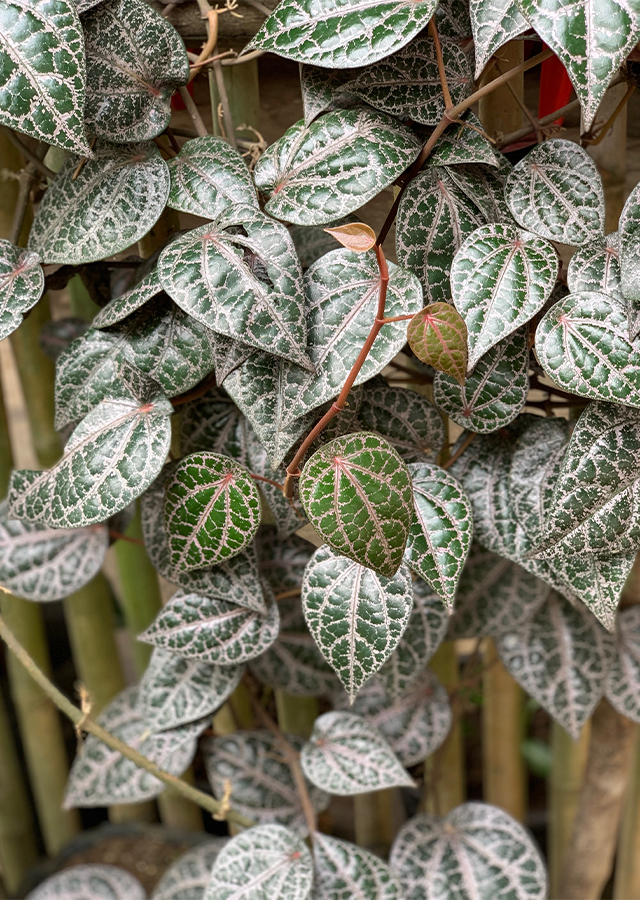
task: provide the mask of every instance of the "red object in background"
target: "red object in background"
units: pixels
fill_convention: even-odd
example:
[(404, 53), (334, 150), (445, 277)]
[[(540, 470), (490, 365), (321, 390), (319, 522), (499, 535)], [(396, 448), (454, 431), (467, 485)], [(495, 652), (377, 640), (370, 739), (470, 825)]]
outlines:
[[(538, 119), (548, 115), (561, 108), (569, 102), (573, 89), (568, 75), (562, 63), (557, 57), (553, 56), (541, 63)], [(562, 125), (563, 121), (562, 117), (556, 120), (554, 124)]]

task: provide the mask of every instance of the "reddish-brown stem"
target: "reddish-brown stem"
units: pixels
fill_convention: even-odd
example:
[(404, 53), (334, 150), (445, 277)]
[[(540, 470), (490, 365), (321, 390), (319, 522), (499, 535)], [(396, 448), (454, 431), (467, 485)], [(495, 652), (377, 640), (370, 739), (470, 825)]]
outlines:
[(401, 315), (392, 317), (385, 317), (382, 324), (386, 324), (401, 321), (407, 321), (412, 319), (415, 317), (414, 314), (409, 314), (405, 315)]
[(251, 472), (250, 475), (252, 479), (269, 484), (281, 490), (284, 490), (284, 485), (276, 481), (264, 476)]
[(113, 529), (109, 529), (109, 536), (115, 540), (123, 540), (129, 543), (135, 544), (139, 545), (144, 546), (144, 541), (141, 539), (128, 536), (118, 531)]
[(211, 373), (198, 385), (190, 391), (184, 393), (171, 399), (171, 402), (174, 408), (199, 398), (205, 394), (212, 387), (216, 385), (215, 373)]
[(476, 433), (470, 432), (456, 452), (442, 465), (442, 469), (448, 469), (457, 461), (476, 438)]
[(301, 595), (301, 588), (299, 587), (297, 588), (293, 588), (279, 593), (275, 595), (274, 600), (279, 601), (297, 597)]
[(453, 105), (446, 76), (441, 45), (434, 15), (430, 20), (428, 26), (429, 33), (434, 43), (438, 70), (441, 87), (445, 103), (445, 110), (449, 110)]

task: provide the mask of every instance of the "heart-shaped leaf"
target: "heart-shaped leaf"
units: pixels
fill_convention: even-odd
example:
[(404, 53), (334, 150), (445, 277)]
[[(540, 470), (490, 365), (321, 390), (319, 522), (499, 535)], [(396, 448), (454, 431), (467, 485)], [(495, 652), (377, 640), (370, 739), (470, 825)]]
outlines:
[(422, 142), (411, 130), (385, 114), (364, 108), (357, 108), (326, 113), (306, 128), (303, 121), (296, 123), (261, 156), (253, 172), (257, 189), (269, 197), (264, 210), (277, 219), (302, 225), (316, 225), (327, 224), (358, 209), (392, 183), (417, 158)]
[[(504, 183), (507, 173), (490, 166), (474, 164), (458, 164), (447, 167), (446, 171), (450, 179), (455, 185), (474, 205), (487, 222), (512, 222), (512, 217), (504, 197)], [(506, 157), (502, 156), (500, 161), (506, 161)]]
[(407, 625), (413, 604), (413, 595), (410, 572), (405, 565), (391, 578), (386, 578), (343, 556), (339, 556), (327, 547), (320, 547), (313, 555), (305, 571), (302, 589), (302, 605), (308, 627), (323, 655), (337, 674), (352, 701), (362, 686), (384, 663), (395, 649)]
[(225, 210), (234, 206), (258, 206), (256, 192), (245, 161), (237, 150), (221, 137), (208, 135), (190, 140), (184, 143), (178, 155), (168, 162), (171, 178), (171, 187), (167, 204), (171, 208), (206, 218), (215, 219)]
[(165, 207), (170, 183), (168, 168), (154, 143), (133, 144), (122, 146), (100, 142), (95, 147), (93, 159), (87, 160), (74, 178), (80, 160), (73, 156), (65, 162), (40, 202), (29, 237), (29, 248), (39, 254), (46, 263), (78, 264), (96, 261), (120, 252), (136, 242), (153, 227)]
[(362, 432), (331, 441), (319, 449), (306, 463), (299, 483), (300, 497), (310, 522), (333, 550), (387, 577), (393, 576), (400, 567), (413, 514), (411, 481), (406, 466), (391, 445), (378, 435)]
[(453, 300), (467, 327), (469, 352), (468, 367), (471, 371), (478, 361), (487, 351), (528, 321), (544, 306), (555, 284), (558, 270), (558, 257), (553, 245), (529, 232), (510, 225), (490, 224), (479, 227), (462, 245), (455, 256), (451, 270), (451, 288)]
[(537, 146), (515, 166), (506, 181), (505, 195), (510, 211), (519, 225), (545, 238), (576, 246), (581, 246), (604, 235), (604, 197), (602, 185), (595, 163), (577, 143), (552, 138)]
[(441, 36), (455, 38), (464, 41), (471, 36), (471, 27), (468, 8), (467, 4), (461, 0), (440, 0), (437, 8), (434, 14), (438, 30)]
[(308, 900), (313, 882), (313, 865), (311, 856), (304, 842), (291, 830), (279, 825), (263, 825), (248, 829), (235, 837), (223, 848), (215, 861), (203, 900), (260, 900)]
[(295, 589), (300, 590), (305, 570), (314, 549), (313, 545), (308, 541), (296, 535), (290, 536), (286, 540), (278, 541), (273, 540), (273, 531), (267, 528), (262, 528), (259, 533), (256, 542), (258, 549), (260, 572), (267, 580), (276, 594)]
[(153, 900), (202, 900), (210, 877), (212, 867), (220, 851), (228, 841), (228, 838), (214, 837), (201, 843), (180, 855), (176, 861), (171, 864), (155, 887), (152, 896)]
[(498, 343), (479, 359), (474, 369), (462, 385), (450, 375), (440, 372), (436, 373), (433, 386), (434, 403), (457, 424), (473, 432), (484, 434), (494, 432), (508, 424), (516, 418), (525, 404), (529, 388), (529, 349), (527, 329), (520, 329)]
[(165, 525), (169, 540), (172, 567), (184, 571), (217, 564), (234, 556), (251, 543), (260, 523), (261, 505), (257, 487), (246, 470), (229, 458), (210, 452), (202, 451), (183, 458), (174, 469), (165, 486)]
[(481, 131), (482, 127), (481, 122), (473, 112), (469, 111), (464, 114), (464, 119), (453, 125), (439, 138), (429, 158), (430, 165), (439, 166), (453, 166), (463, 164), (483, 164), (499, 168), (501, 164), (501, 157)]
[[(621, 285), (620, 255), (620, 240), (618, 232), (613, 232), (605, 237), (597, 239), (576, 250), (569, 263), (567, 274), (567, 285), (571, 293), (578, 293), (590, 291), (610, 295), (624, 303)], [(632, 339), (637, 335), (629, 334)]]
[[(117, 803), (133, 803), (157, 797), (166, 788), (162, 782), (117, 751), (110, 748), (92, 734), (85, 739), (82, 755), (77, 756), (71, 768), (64, 801), (64, 808), (105, 806)], [(117, 695), (99, 715), (96, 723), (171, 774), (181, 776), (194, 758), (198, 737), (208, 723), (202, 721), (153, 735), (148, 729), (138, 702), (139, 692), (137, 687), (129, 687)]]
[(606, 679), (605, 694), (609, 701), (619, 713), (635, 722), (640, 724), (640, 607), (632, 606), (622, 611), (618, 616), (616, 632), (617, 645), (612, 664)]
[(0, 120), (3, 124), (37, 139), (74, 152), (90, 154), (84, 128), (84, 114), (86, 79), (83, 32), (75, 5), (71, 0), (28, 0), (4, 0), (0, 13), (0, 69), (1, 73)]
[(313, 839), (314, 881), (314, 900), (349, 900), (359, 895), (368, 900), (401, 900), (400, 890), (394, 876), (386, 863), (372, 853), (347, 841), (316, 832)]
[(471, 506), (461, 486), (452, 475), (433, 463), (411, 463), (409, 467), (414, 499), (414, 514), (405, 551), (405, 560), (413, 571), (425, 580), (451, 609), (462, 569), (470, 548), (473, 527)]
[(44, 291), (44, 274), (39, 255), (15, 246), (6, 240), (0, 240), (0, 341), (8, 336), (21, 324), (24, 314), (38, 302)]
[(91, 324), (93, 328), (105, 328), (117, 324), (132, 314), (161, 292), (161, 288), (157, 271), (155, 267), (129, 290), (112, 300), (97, 313)]
[(359, 716), (344, 711), (334, 711), (321, 715), (316, 719), (311, 737), (301, 750), (300, 762), (305, 775), (316, 786), (338, 796), (348, 796), (392, 787), (413, 786), (413, 781), (378, 730)]
[(456, 885), (458, 900), (473, 900), (482, 895), (497, 900), (544, 900), (547, 895), (547, 874), (541, 855), (524, 827), (497, 807), (480, 803), (465, 803), (455, 808), (444, 818), (428, 814), (416, 815), (402, 827), (392, 847), (390, 865), (399, 881), (405, 900), (432, 900), (438, 890), (444, 898), (451, 895), (449, 885)]
[(470, 0), (469, 9), (474, 41), (475, 67), (475, 77), (479, 79), (491, 56), (506, 43), (529, 29), (529, 24), (522, 14), (515, 0)]
[(409, 184), (403, 193), (398, 210), (396, 230), (396, 252), (399, 263), (418, 275), (423, 287), (425, 300), (429, 303), (450, 300), (451, 294), (449, 276), (454, 255), (464, 241), (479, 226), (485, 224), (485, 219), (476, 206), (454, 183), (446, 169), (434, 166), (419, 173)]
[(148, 666), (141, 680), (139, 688), (139, 703), (146, 723), (152, 732), (166, 731), (208, 716), (221, 707), (239, 684), (244, 670), (243, 666), (224, 667), (187, 659), (167, 650), (155, 648)]
[[(297, 788), (287, 761), (282, 755), (282, 749), (277, 739), (268, 731), (241, 732), (209, 739), (203, 745), (203, 754), (208, 778), (215, 797), (221, 799), (225, 796), (230, 782), (234, 803), (234, 809), (259, 824), (275, 823), (286, 826), (303, 838), (309, 834)], [(313, 808), (319, 812), (327, 808), (330, 798), (316, 787), (306, 784)], [(299, 752), (304, 742), (297, 736), (287, 735), (287, 741)]]
[(75, 529), (55, 529), (36, 523), (25, 523), (9, 518), (6, 500), (0, 504), (0, 584), (17, 595), (26, 599), (42, 602), (62, 599), (80, 589), (95, 576), (103, 564), (109, 542), (108, 528), (102, 524)]
[(321, 0), (320, 4), (305, 0), (284, 0), (266, 21), (246, 49), (261, 49), (300, 62), (331, 68), (352, 68), (373, 63), (394, 53), (414, 38), (428, 23), (437, 5), (433, 0), (419, 0), (409, 6), (397, 0), (351, 0), (346, 6), (333, 0)]
[(216, 361), (215, 366), (216, 382), (221, 386), (229, 374), (244, 363), (245, 361), (258, 352), (255, 348), (248, 345), (213, 331), (214, 338), (215, 354)]
[(216, 221), (202, 226), (170, 243), (163, 251), (157, 264), (162, 287), (183, 310), (214, 331), (287, 358), (307, 368), (312, 368), (305, 354), (306, 335), (302, 275), (293, 244), (286, 228), (255, 209), (234, 207), (220, 214)]
[(383, 379), (377, 379), (365, 384), (362, 402), (358, 415), (359, 420), (365, 429), (379, 433), (387, 439), (405, 462), (435, 461), (443, 446), (445, 439), (444, 423), (440, 414), (428, 400), (413, 391), (391, 387), (386, 384)]
[(221, 666), (234, 666), (260, 655), (277, 637), (279, 625), (278, 607), (271, 593), (267, 588), (268, 612), (265, 616), (223, 600), (207, 598), (181, 590), (176, 593), (145, 632), (139, 636), (139, 640), (164, 648), (188, 659), (196, 659)]
[(414, 316), (407, 329), (407, 338), (409, 345), (419, 360), (437, 370), (447, 373), (457, 380), (460, 384), (464, 383), (468, 357), (467, 328), (464, 320), (456, 309), (448, 303), (440, 301), (428, 306)]
[(146, 893), (141, 883), (127, 871), (117, 866), (105, 865), (92, 863), (84, 865), (73, 865), (45, 879), (32, 891), (27, 896), (29, 900), (93, 900), (146, 900)]
[(640, 254), (638, 249), (640, 241), (640, 192), (637, 185), (628, 198), (620, 215), (619, 226), (620, 276), (622, 293), (627, 303), (629, 315), (629, 335), (632, 340), (636, 338), (640, 332)]
[(170, 99), (175, 90), (186, 83), (189, 77), (189, 64), (184, 44), (174, 27), (143, 0), (106, 0), (82, 19), (86, 47), (87, 85), (85, 120), (89, 132), (117, 143), (129, 143), (148, 140), (160, 134), (168, 125), (171, 114)]

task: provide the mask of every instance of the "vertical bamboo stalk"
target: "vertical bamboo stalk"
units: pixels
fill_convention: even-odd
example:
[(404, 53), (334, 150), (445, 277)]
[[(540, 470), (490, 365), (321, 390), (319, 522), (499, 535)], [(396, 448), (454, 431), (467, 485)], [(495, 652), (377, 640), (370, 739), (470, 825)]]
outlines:
[(625, 799), (619, 838), (616, 862), (613, 900), (640, 900), (640, 729), (636, 728), (631, 775), (628, 785)]
[[(497, 138), (501, 135), (508, 134), (519, 129), (522, 125), (523, 112), (514, 94), (522, 101), (524, 94), (524, 72), (510, 80), (511, 90), (505, 84), (479, 100), (479, 116), (486, 132), (492, 137)], [(520, 64), (524, 61), (524, 43), (520, 41), (511, 41), (501, 47), (498, 54), (499, 58), (500, 72), (504, 73)], [(489, 77), (495, 77), (495, 71)]]
[[(242, 65), (221, 67), (222, 73), (231, 111), (234, 128), (242, 131), (241, 126), (258, 129), (260, 102), (259, 92), (258, 63), (256, 59)], [(222, 135), (217, 109), (221, 101), (216, 80), (215, 73), (211, 70), (209, 74), (209, 82), (212, 114), (213, 118), (213, 134)], [(253, 140), (256, 134), (249, 130), (241, 136), (249, 140)]]
[(280, 690), (275, 690), (275, 698), (278, 723), (282, 731), (289, 734), (294, 734), (306, 739), (310, 737), (314, 722), (318, 715), (319, 710), (317, 697), (300, 697), (287, 694)]
[(356, 844), (378, 855), (386, 858), (398, 830), (402, 823), (401, 801), (398, 789), (393, 788), (354, 796), (354, 820)]
[[(605, 197), (605, 233), (616, 231), (618, 227), (618, 220), (625, 201), (625, 187), (627, 167), (627, 108), (626, 105), (616, 118), (612, 127), (600, 143), (587, 148), (588, 153), (595, 161), (603, 182)], [(600, 105), (597, 118), (599, 122), (606, 122), (612, 114), (626, 93), (628, 86), (626, 82), (608, 89)]]

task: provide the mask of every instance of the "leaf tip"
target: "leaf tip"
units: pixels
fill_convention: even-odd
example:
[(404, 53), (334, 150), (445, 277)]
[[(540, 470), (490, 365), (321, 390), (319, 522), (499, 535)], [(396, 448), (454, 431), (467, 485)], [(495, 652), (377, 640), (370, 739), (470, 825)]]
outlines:
[(376, 243), (376, 235), (372, 228), (366, 224), (358, 222), (324, 229), (324, 231), (332, 236), (346, 248), (354, 252), (361, 253), (366, 252), (374, 247)]

